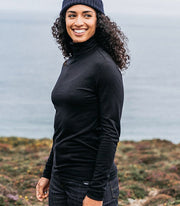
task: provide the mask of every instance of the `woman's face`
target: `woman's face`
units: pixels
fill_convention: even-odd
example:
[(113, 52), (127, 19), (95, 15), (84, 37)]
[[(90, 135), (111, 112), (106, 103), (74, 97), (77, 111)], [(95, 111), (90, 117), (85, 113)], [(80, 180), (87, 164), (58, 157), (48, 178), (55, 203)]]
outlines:
[(75, 5), (69, 8), (68, 9), (66, 12), (66, 18), (65, 16), (66, 22), (66, 29), (68, 34), (71, 38), (74, 43), (82, 42), (86, 41), (94, 35), (96, 30), (96, 23), (97, 21), (96, 12), (93, 8), (83, 5), (82, 5), (78, 4), (80, 5)]

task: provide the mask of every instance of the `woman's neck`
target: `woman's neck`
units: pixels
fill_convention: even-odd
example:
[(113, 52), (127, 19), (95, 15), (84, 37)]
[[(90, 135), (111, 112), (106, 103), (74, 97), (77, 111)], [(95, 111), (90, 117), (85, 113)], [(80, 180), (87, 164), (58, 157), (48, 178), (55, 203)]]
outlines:
[(74, 57), (82, 55), (89, 52), (94, 49), (97, 45), (97, 43), (94, 36), (91, 37), (91, 38), (84, 42), (76, 43), (72, 42), (70, 43), (72, 50), (72, 56)]

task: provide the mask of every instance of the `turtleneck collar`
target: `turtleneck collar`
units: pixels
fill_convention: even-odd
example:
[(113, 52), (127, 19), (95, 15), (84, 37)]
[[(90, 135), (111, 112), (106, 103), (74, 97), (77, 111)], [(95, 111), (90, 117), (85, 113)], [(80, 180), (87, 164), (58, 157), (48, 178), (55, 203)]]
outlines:
[(75, 57), (83, 55), (90, 52), (91, 51), (97, 46), (97, 43), (94, 36), (92, 37), (86, 41), (84, 42), (78, 43), (70, 42), (70, 43), (72, 50), (73, 54), (72, 52), (72, 57)]

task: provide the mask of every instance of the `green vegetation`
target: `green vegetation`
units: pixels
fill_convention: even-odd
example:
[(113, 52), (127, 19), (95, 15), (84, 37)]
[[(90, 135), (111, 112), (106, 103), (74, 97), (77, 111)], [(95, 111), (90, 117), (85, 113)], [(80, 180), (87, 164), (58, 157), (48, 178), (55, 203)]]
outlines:
[[(118, 169), (119, 185), (120, 192), (119, 197), (119, 206), (126, 206), (130, 205), (133, 206), (133, 201), (137, 201), (135, 205), (150, 206), (157, 206), (161, 205), (172, 206), (180, 206), (180, 145), (175, 145), (168, 141), (155, 139), (156, 140), (146, 140), (138, 142), (128, 141), (124, 141), (119, 143), (116, 154), (115, 161)], [(48, 139), (42, 139), (38, 140), (14, 137), (0, 137), (0, 206), (32, 206), (30, 205), (38, 206), (47, 206), (48, 204), (47, 199), (42, 203), (37, 201), (35, 195), (35, 187), (38, 180), (41, 175), (50, 152), (52, 141)], [(141, 204), (137, 202), (141, 200)]]

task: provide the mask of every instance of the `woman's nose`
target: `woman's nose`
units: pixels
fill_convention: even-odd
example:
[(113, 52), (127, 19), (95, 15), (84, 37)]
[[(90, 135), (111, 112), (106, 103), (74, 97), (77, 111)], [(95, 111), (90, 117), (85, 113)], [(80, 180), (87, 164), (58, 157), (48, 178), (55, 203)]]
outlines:
[(79, 26), (83, 25), (83, 21), (82, 17), (77, 17), (76, 22), (75, 20), (75, 25), (78, 26)]

